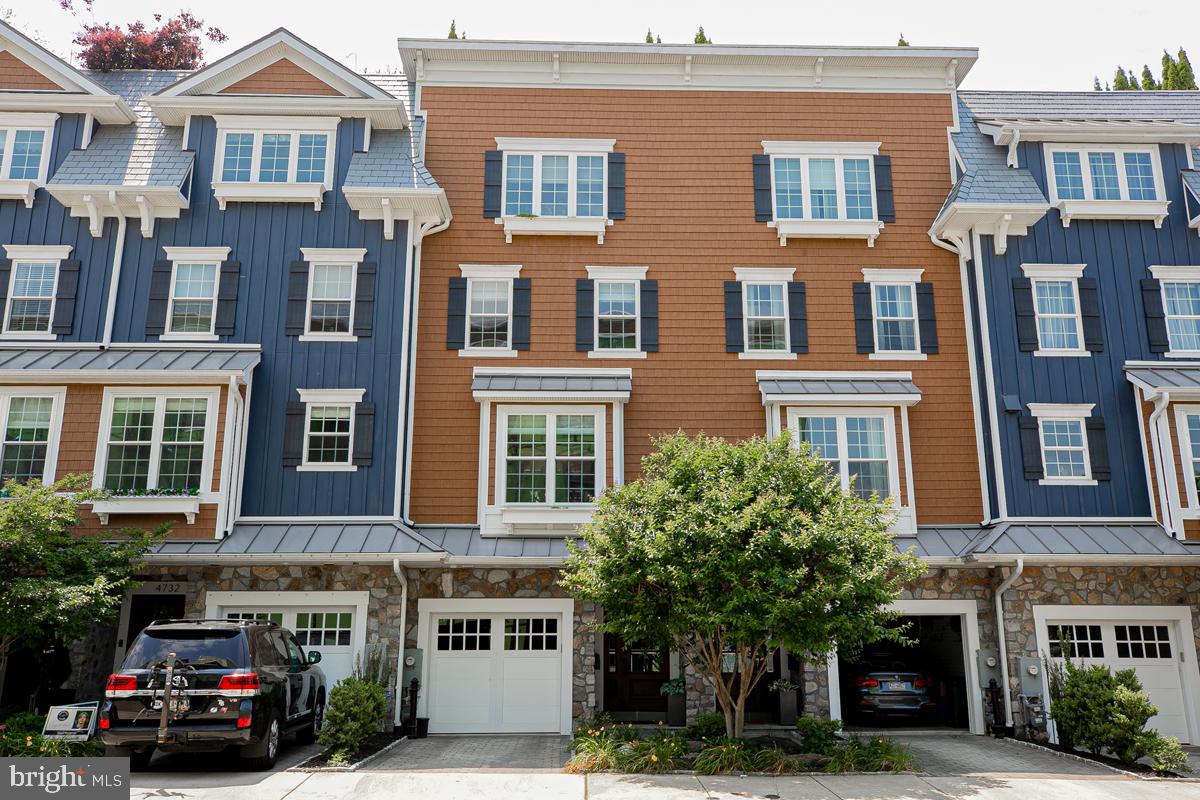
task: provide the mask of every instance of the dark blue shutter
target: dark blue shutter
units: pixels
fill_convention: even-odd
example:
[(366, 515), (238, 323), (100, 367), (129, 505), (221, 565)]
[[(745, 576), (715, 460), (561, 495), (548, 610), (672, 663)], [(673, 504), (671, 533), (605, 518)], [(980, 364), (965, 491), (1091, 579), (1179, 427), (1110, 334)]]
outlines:
[(309, 275), (309, 264), (305, 261), (292, 261), (290, 265), (287, 292), (287, 302), (285, 316), (285, 336), (300, 336), (306, 332), (307, 299)]
[(164, 334), (173, 268), (171, 261), (162, 260), (153, 262), (146, 316), (145, 330), (146, 336), (160, 336)]
[(1018, 418), (1019, 432), (1024, 476), (1025, 480), (1039, 480), (1044, 478), (1044, 467), (1042, 461), (1039, 425), (1037, 419), (1027, 415), (1023, 415)]
[(726, 330), (726, 352), (737, 353), (744, 352), (744, 342), (742, 292), (742, 287), (740, 281), (725, 281), (724, 287), (725, 322)]
[(484, 156), (484, 181), (483, 218), (496, 218), (501, 216), (503, 168), (503, 153), (499, 151), (485, 151)]
[(808, 353), (808, 332), (806, 298), (806, 287), (804, 282), (789, 282), (787, 286), (788, 294), (789, 328), (790, 349), (791, 353)]
[[(81, 261), (74, 259), (67, 259), (60, 262), (58, 272), (58, 280), (56, 292), (54, 316), (51, 330), (52, 334), (72, 334), (81, 265)], [(0, 309), (4, 303), (0, 300)], [(7, 278), (4, 285), (7, 289)]]
[(286, 404), (283, 439), (282, 463), (283, 467), (296, 467), (302, 463), (304, 447), (306, 407), (303, 402), (290, 402)]
[(1031, 280), (1024, 277), (1012, 278), (1012, 285), (1014, 309), (1019, 351), (1024, 352), (1032, 352), (1037, 350), (1039, 344), (1034, 301), (1033, 297)]
[(582, 352), (591, 351), (594, 347), (594, 281), (587, 279), (578, 279), (576, 286), (576, 350)]
[(853, 288), (853, 299), (856, 345), (857, 353), (869, 354), (875, 352), (874, 329), (874, 324), (871, 287), (869, 283), (854, 283)]
[(1144, 311), (1149, 342), (1149, 351), (1156, 353), (1164, 353), (1169, 351), (1170, 347), (1165, 314), (1162, 298), (1160, 281), (1153, 278), (1145, 278), (1140, 281), (1144, 307)]
[(529, 350), (530, 344), (531, 285), (531, 280), (527, 278), (515, 278), (513, 282), (513, 303), (512, 316), (513, 320), (512, 341), (512, 349), (517, 350)]
[(1104, 421), (1102, 417), (1093, 417), (1086, 418), (1086, 427), (1092, 479), (1099, 481), (1111, 481), (1111, 468)]
[(640, 285), (640, 327), (641, 349), (646, 352), (658, 352), (659, 346), (658, 280), (641, 280)]
[(887, 155), (875, 155), (874, 161), (876, 192), (876, 199), (878, 219), (883, 222), (895, 222), (895, 214), (892, 169), (891, 157)]
[(921, 353), (934, 354), (939, 353), (936, 318), (933, 283), (923, 282), (916, 285), (916, 297)]
[(607, 217), (612, 220), (624, 220), (626, 216), (626, 153), (610, 152), (608, 156), (608, 180)]
[(1084, 346), (1089, 352), (1102, 352), (1104, 348), (1103, 343), (1103, 336), (1097, 280), (1093, 278), (1081, 278), (1076, 282), (1078, 287)]
[(370, 466), (372, 462), (373, 441), (375, 408), (373, 402), (364, 401), (357, 404), (355, 410), (355, 424), (352, 463), (357, 466)]
[(467, 279), (463, 277), (452, 277), (449, 284), (446, 343), (447, 349), (460, 350), (465, 347), (466, 321)]
[(220, 266), (220, 272), (218, 288), (218, 299), (214, 323), (214, 333), (219, 336), (232, 336), (235, 331), (235, 324), (240, 275), (240, 262), (234, 261), (223, 261)]
[(753, 154), (752, 159), (755, 218), (756, 222), (767, 222), (773, 220), (773, 201), (771, 187), (771, 164), (769, 155), (761, 154)]
[(377, 265), (372, 262), (365, 262), (357, 265), (355, 281), (355, 309), (352, 329), (355, 336), (360, 337), (371, 337), (373, 330), (377, 275)]

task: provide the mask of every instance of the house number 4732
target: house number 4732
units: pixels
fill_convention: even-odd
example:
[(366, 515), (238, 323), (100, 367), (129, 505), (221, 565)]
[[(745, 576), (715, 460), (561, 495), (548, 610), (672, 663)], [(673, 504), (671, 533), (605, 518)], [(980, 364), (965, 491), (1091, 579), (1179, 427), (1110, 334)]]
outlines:
[(181, 584), (177, 582), (162, 582), (151, 585), (154, 593), (168, 594), (175, 593), (179, 593), (181, 590)]

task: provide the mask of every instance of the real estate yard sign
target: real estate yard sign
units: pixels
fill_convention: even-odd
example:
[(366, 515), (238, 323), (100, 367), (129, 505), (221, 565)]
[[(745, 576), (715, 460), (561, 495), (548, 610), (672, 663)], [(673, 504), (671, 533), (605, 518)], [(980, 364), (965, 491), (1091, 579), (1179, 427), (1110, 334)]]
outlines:
[(85, 741), (91, 738), (95, 727), (99, 702), (91, 702), (60, 706), (54, 706), (49, 709), (44, 725), (43, 738), (71, 741)]

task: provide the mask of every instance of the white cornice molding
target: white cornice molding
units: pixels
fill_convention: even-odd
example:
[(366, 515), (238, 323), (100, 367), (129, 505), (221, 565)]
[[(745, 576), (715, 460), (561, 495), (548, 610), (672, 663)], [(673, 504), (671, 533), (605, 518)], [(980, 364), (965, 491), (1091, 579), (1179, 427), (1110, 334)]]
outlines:
[(180, 246), (164, 246), (163, 249), (167, 260), (174, 262), (182, 262), (217, 263), (227, 260), (231, 251), (231, 247), (225, 246), (202, 247)]
[(755, 267), (734, 267), (736, 281), (757, 282), (787, 282), (793, 279), (795, 272), (795, 268)]
[(861, 268), (864, 281), (868, 283), (919, 283), (925, 269), (920, 268)]
[(60, 260), (68, 258), (73, 248), (73, 245), (24, 245), (8, 244), (3, 246), (8, 258), (15, 260), (19, 259), (28, 260)]
[(861, 157), (878, 155), (882, 142), (865, 142), (795, 141), (763, 140), (762, 145), (765, 154), (780, 156), (852, 156)]
[(606, 154), (612, 152), (616, 144), (616, 139), (559, 138), (548, 137), (495, 137), (498, 150), (509, 152), (527, 151), (538, 153), (588, 154)]
[(460, 264), (461, 277), (470, 278), (512, 279), (519, 277), (522, 265), (482, 265)]
[(326, 248), (302, 247), (301, 252), (303, 259), (310, 263), (337, 264), (359, 264), (366, 258), (367, 248)]
[(649, 269), (644, 266), (587, 266), (586, 269), (590, 280), (644, 280)]

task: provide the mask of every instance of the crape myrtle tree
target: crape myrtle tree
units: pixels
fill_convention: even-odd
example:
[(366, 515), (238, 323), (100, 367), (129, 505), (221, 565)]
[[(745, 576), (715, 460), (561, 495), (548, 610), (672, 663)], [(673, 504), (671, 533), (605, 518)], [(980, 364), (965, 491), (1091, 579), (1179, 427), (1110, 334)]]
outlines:
[(924, 566), (914, 555), (898, 553), (887, 531), (890, 506), (877, 498), (865, 499), (841, 489), (839, 480), (807, 445), (796, 448), (788, 437), (752, 438), (737, 442), (680, 432), (655, 439), (655, 451), (642, 461), (643, 477), (623, 486), (613, 486), (600, 497), (591, 523), (582, 528), (580, 546), (573, 545), (560, 581), (575, 598), (604, 608), (599, 630), (621, 635), (625, 640), (676, 648), (715, 692), (730, 737), (742, 736), (747, 696), (767, 672), (780, 645), (801, 659), (825, 659), (838, 647), (851, 653), (870, 641), (905, 640), (890, 609), (904, 584), (920, 575)]
[[(152, 14), (156, 26), (151, 27), (138, 20), (123, 26), (112, 23), (80, 20), (81, 27), (72, 42), (80, 48), (76, 55), (79, 63), (87, 69), (102, 71), (129, 69), (174, 70), (192, 70), (204, 65), (203, 39), (216, 43), (225, 42), (228, 37), (216, 27), (205, 27), (203, 21), (187, 11), (180, 11), (176, 16), (164, 18), (162, 14)], [(80, 16), (73, 0), (58, 0), (59, 7), (75, 16)], [(93, 0), (80, 0), (81, 9), (90, 15), (93, 11)]]

